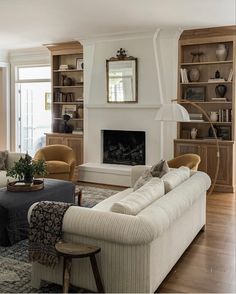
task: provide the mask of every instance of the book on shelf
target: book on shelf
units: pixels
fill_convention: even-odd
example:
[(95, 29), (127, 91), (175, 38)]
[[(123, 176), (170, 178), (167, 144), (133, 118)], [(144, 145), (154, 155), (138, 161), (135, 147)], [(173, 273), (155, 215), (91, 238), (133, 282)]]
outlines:
[(69, 70), (74, 68), (70, 65), (66, 64), (62, 64), (59, 66), (59, 70), (63, 71), (64, 70)]
[(198, 121), (203, 121), (203, 115), (201, 114), (189, 113), (190, 120), (193, 121), (191, 120)]
[(72, 134), (83, 135), (83, 130), (74, 130), (73, 129)]
[(230, 109), (219, 109), (219, 113), (218, 120), (220, 122), (231, 122), (232, 120), (232, 110)]
[(233, 77), (233, 70), (232, 67), (229, 73), (227, 81), (230, 82), (232, 81)]
[(216, 97), (211, 98), (212, 101), (216, 101), (221, 102), (227, 101), (227, 99), (225, 98), (218, 97), (220, 98)]
[(182, 68), (180, 69), (181, 81), (183, 83), (189, 83), (187, 72), (187, 69), (186, 68)]
[(202, 118), (203, 116), (203, 114), (199, 113), (189, 113), (189, 116), (192, 117), (198, 117)]
[(207, 82), (217, 82), (215, 83), (221, 82), (225, 82), (225, 79), (221, 78), (211, 78), (207, 80), (209, 81)]

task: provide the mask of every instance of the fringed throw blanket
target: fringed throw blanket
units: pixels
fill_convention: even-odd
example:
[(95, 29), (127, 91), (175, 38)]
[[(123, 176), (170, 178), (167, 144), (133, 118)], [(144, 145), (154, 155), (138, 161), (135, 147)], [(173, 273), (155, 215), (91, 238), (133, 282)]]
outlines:
[(55, 249), (55, 244), (61, 239), (62, 233), (62, 223), (64, 215), (67, 210), (72, 204), (60, 202), (42, 201), (37, 204), (33, 209), (31, 215), (30, 221), (29, 238), (29, 260), (32, 262), (36, 261), (42, 264), (47, 266), (54, 267), (58, 263), (59, 259)]

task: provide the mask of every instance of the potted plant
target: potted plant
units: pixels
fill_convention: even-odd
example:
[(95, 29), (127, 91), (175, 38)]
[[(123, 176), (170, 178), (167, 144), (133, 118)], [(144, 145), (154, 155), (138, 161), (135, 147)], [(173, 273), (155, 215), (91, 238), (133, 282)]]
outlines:
[(9, 176), (13, 177), (18, 180), (27, 184), (32, 184), (35, 176), (44, 176), (47, 174), (45, 162), (42, 160), (34, 161), (31, 156), (27, 153), (26, 153), (25, 157), (21, 157), (18, 162), (15, 162), (14, 166), (11, 168), (7, 170), (7, 176)]

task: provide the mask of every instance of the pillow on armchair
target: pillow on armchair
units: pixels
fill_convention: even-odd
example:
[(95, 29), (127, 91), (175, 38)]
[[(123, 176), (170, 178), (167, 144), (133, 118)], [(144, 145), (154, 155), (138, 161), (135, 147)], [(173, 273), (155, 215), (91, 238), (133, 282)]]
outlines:
[(0, 170), (5, 170), (7, 167), (7, 163), (8, 151), (4, 150), (6, 151), (0, 151)]
[(135, 184), (133, 190), (135, 191), (139, 189), (140, 188), (154, 177), (158, 177), (160, 178), (168, 172), (169, 172), (170, 169), (169, 168), (166, 160), (161, 160), (156, 164), (154, 165), (149, 169), (145, 171), (144, 172), (138, 179)]

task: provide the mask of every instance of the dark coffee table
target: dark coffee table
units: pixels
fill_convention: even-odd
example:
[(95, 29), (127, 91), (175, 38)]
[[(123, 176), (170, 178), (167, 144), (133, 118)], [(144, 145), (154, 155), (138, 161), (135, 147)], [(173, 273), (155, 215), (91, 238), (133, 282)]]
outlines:
[(30, 192), (11, 192), (4, 188), (0, 188), (0, 246), (9, 246), (21, 240), (28, 238), (28, 222), (27, 218), (28, 210), (31, 205), (36, 202), (43, 201), (56, 201), (61, 202), (74, 203), (75, 185), (69, 181), (65, 181), (53, 179), (44, 179), (44, 189), (42, 190)]

